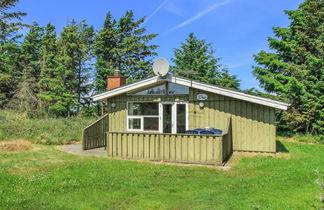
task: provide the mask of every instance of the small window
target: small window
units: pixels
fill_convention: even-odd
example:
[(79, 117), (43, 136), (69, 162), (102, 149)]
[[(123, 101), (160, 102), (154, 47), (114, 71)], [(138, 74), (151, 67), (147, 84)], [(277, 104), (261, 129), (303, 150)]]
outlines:
[(128, 128), (132, 130), (137, 130), (141, 129), (141, 118), (129, 118), (128, 121)]
[(135, 95), (162, 95), (166, 94), (166, 91), (165, 84), (158, 86), (148, 89), (135, 93)]
[(128, 115), (158, 115), (159, 108), (158, 107), (158, 103), (151, 103), (147, 102), (149, 103), (129, 103), (128, 106)]
[(128, 125), (128, 130), (133, 131), (155, 131), (155, 132), (159, 131), (159, 104), (156, 102), (149, 102), (137, 103), (132, 102), (128, 103), (128, 113), (127, 117)]
[(189, 87), (173, 83), (169, 83), (168, 94), (172, 95), (177, 94), (189, 94)]
[(144, 131), (159, 131), (159, 118), (157, 117), (144, 117)]

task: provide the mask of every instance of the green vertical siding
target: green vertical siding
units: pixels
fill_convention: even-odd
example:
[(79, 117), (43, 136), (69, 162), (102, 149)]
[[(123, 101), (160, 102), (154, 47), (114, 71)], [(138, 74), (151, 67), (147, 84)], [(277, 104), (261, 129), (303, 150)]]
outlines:
[[(190, 129), (194, 129), (194, 128), (210, 126), (224, 130), (226, 127), (228, 117), (232, 116), (233, 150), (253, 151), (276, 152), (275, 134), (275, 110), (272, 108), (252, 103), (240, 100), (236, 100), (229, 97), (219, 95), (195, 89), (190, 89), (189, 122)], [(196, 95), (202, 93), (207, 94), (209, 98), (205, 101), (201, 101), (205, 104), (203, 108), (199, 108), (199, 101), (196, 100)]]
[[(126, 109), (126, 102), (149, 102), (154, 101), (158, 102), (165, 101), (189, 101), (189, 129), (200, 128), (210, 126), (224, 130), (226, 130), (227, 120), (230, 116), (232, 119), (232, 128), (233, 150), (254, 151), (275, 152), (276, 148), (275, 137), (276, 133), (275, 124), (275, 109), (241, 100), (237, 100), (232, 98), (199, 90), (190, 88), (189, 96), (135, 96), (123, 94), (124, 95), (117, 96), (108, 100), (109, 125), (109, 131), (114, 132), (126, 132), (126, 118), (127, 114)], [(199, 101), (196, 100), (197, 94), (203, 93), (208, 95), (208, 100), (203, 101), (205, 107), (199, 108)], [(174, 140), (171, 137), (165, 141), (170, 143), (172, 145)], [(188, 150), (196, 148), (189, 143), (188, 143)], [(116, 107), (112, 108), (110, 103), (115, 103)], [(191, 153), (188, 153), (189, 158), (193, 158)], [(190, 142), (190, 138), (188, 138), (188, 142)], [(172, 148), (170, 148), (172, 153)]]

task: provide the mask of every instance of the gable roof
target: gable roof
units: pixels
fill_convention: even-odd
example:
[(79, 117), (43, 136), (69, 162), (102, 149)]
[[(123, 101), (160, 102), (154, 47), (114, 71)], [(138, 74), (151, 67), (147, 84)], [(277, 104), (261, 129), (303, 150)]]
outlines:
[(103, 93), (92, 96), (93, 101), (98, 101), (113, 97), (118, 95), (132, 91), (139, 90), (152, 85), (157, 84), (164, 81), (167, 81), (181, 85), (209, 92), (237, 99), (254, 103), (283, 110), (287, 110), (289, 104), (285, 102), (277, 100), (251, 94), (218, 86), (205, 83), (198, 81), (192, 80), (187, 78), (172, 76), (174, 75), (167, 75), (166, 77), (162, 77), (156, 76), (146, 79), (142, 80), (126, 85), (107, 91)]

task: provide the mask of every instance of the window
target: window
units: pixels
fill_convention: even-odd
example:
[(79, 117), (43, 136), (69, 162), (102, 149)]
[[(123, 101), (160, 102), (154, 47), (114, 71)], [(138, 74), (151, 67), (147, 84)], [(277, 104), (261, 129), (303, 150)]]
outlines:
[(159, 131), (159, 118), (157, 117), (144, 117), (144, 131)]
[(158, 103), (149, 102), (147, 103), (129, 103), (128, 106), (128, 115), (158, 115)]
[(132, 102), (128, 103), (128, 113), (127, 118), (128, 126), (128, 130), (132, 131), (159, 131), (159, 104), (154, 102), (148, 102), (138, 103), (136, 103)]
[(141, 129), (141, 119), (139, 118), (129, 118), (129, 129), (135, 130), (137, 129)]
[(162, 95), (166, 94), (166, 89), (164, 84), (159, 86), (158, 86), (145, 90), (135, 93), (135, 95)]
[(168, 94), (172, 95), (177, 94), (189, 94), (189, 87), (173, 83), (169, 83)]
[(169, 81), (168, 86), (168, 88), (166, 88), (166, 84), (163, 84), (149, 89), (144, 90), (134, 93), (136, 95), (163, 95), (167, 94), (171, 95), (182, 94), (189, 94), (189, 87), (181, 85), (174, 83), (170, 83)]

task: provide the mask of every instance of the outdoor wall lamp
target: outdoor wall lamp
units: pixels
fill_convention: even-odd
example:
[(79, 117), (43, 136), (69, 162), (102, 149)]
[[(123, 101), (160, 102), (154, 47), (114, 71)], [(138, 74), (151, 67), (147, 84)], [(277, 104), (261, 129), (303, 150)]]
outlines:
[(204, 107), (204, 103), (203, 102), (199, 102), (199, 107), (202, 108)]
[(116, 104), (115, 103), (111, 103), (111, 107), (114, 108), (116, 107)]

